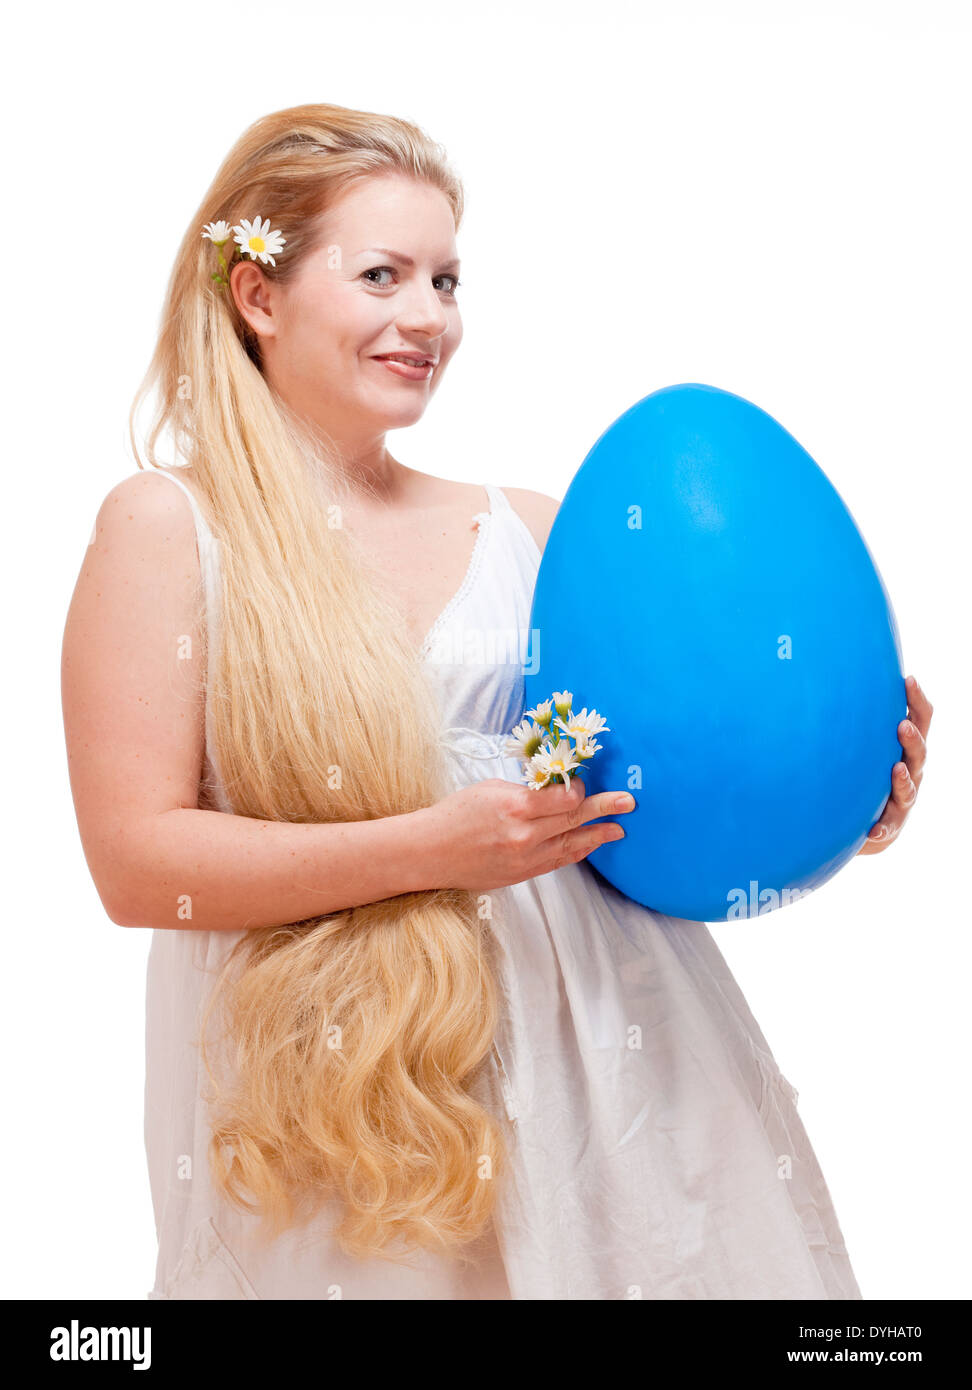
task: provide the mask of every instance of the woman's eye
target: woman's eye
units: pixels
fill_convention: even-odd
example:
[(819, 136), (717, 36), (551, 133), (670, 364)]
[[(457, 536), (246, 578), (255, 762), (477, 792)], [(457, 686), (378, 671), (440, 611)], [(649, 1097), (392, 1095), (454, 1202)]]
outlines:
[[(389, 274), (394, 274), (393, 268), (385, 266), (383, 267), (373, 268), (364, 272), (364, 276), (379, 275), (385, 272)], [(378, 283), (373, 281), (370, 283)]]
[[(445, 293), (453, 295), (461, 283), (457, 277), (451, 274), (445, 274), (434, 278), (436, 282), (447, 281), (451, 282), (451, 288), (445, 289)], [(366, 277), (377, 276), (386, 273), (392, 276), (396, 273), (393, 267), (387, 266), (368, 269), (362, 274)], [(386, 288), (389, 282), (385, 281), (370, 280), (369, 282), (380, 288)]]

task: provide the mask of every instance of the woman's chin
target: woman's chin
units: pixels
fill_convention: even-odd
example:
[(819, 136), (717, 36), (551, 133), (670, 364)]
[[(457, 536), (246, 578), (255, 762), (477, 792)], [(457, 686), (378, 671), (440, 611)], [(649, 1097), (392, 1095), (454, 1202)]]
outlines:
[(381, 419), (382, 427), (386, 430), (405, 428), (418, 422), (422, 417), (428, 402), (427, 398), (403, 403), (375, 412)]

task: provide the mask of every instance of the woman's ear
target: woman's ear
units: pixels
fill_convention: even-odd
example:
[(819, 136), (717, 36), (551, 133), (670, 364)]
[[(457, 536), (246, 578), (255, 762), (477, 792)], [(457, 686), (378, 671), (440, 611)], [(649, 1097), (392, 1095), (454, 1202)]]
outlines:
[(255, 333), (261, 337), (276, 337), (276, 325), (274, 319), (274, 299), (273, 288), (260, 268), (254, 261), (244, 258), (233, 266), (230, 273), (230, 290), (241, 316)]

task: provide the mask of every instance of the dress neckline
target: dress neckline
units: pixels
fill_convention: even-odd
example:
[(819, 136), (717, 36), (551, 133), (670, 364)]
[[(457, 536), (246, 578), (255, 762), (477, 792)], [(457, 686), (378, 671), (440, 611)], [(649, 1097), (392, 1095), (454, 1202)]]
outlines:
[(426, 661), (431, 651), (433, 640), (446, 621), (470, 592), (480, 569), (482, 557), (488, 536), (495, 517), (493, 496), (489, 485), (482, 484), (487, 495), (488, 509), (474, 514), (472, 520), (479, 522), (477, 534), (464, 577), (459, 587), (438, 615), (424, 637), (419, 649), (419, 658)]

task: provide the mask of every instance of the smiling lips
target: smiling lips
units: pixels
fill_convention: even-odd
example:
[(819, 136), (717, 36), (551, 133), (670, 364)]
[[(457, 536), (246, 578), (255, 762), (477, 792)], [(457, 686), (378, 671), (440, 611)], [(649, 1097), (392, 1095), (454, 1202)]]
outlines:
[(377, 360), (396, 360), (419, 365), (436, 364), (437, 358), (428, 355), (409, 352), (395, 352), (395, 353), (379, 355)]
[(418, 353), (394, 353), (385, 355), (377, 356), (373, 359), (384, 363), (390, 371), (406, 379), (417, 380), (427, 380), (431, 375), (438, 360)]

